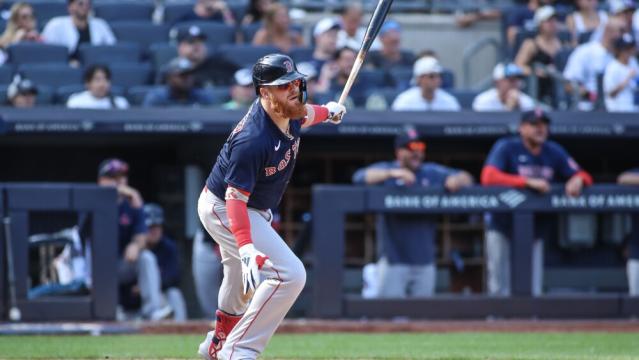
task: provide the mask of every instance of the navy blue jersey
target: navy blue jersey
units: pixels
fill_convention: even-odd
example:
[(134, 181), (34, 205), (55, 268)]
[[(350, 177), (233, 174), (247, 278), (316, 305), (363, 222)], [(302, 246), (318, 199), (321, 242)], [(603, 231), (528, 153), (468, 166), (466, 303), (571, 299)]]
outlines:
[[(378, 249), (379, 257), (386, 257), (389, 263), (394, 264), (421, 265), (433, 263), (435, 256), (435, 247), (436, 225), (434, 216), (419, 214), (381, 214), (377, 216)], [(444, 186), (447, 177), (459, 171), (434, 163), (424, 163), (416, 172), (416, 181), (412, 186)], [(353, 182), (357, 184), (365, 184), (365, 172), (370, 169), (396, 169), (401, 167), (397, 161), (391, 162), (379, 162), (357, 171), (353, 176)], [(380, 185), (392, 187), (397, 186), (406, 186), (401, 179), (390, 178)]]
[(224, 200), (227, 187), (231, 186), (250, 193), (248, 206), (254, 208), (262, 210), (277, 208), (293, 172), (300, 143), (302, 120), (290, 120), (289, 134), (284, 134), (275, 124), (262, 106), (258, 98), (252, 105), (245, 117), (237, 124), (221, 150), (206, 183), (208, 188), (219, 198)]
[(142, 208), (133, 208), (127, 199), (123, 199), (118, 205), (118, 222), (119, 254), (122, 255), (126, 247), (132, 240), (135, 235), (147, 233), (147, 227), (144, 221), (144, 216)]
[[(564, 182), (581, 170), (579, 166), (560, 144), (549, 140), (542, 145), (541, 152), (537, 155), (530, 153), (523, 143), (520, 136), (500, 138), (494, 145), (486, 159), (485, 166), (493, 166), (506, 173), (532, 178), (544, 179), (551, 183)], [(511, 230), (511, 223), (509, 215), (499, 214), (487, 214), (486, 219), (488, 228), (500, 231), (508, 235)]]

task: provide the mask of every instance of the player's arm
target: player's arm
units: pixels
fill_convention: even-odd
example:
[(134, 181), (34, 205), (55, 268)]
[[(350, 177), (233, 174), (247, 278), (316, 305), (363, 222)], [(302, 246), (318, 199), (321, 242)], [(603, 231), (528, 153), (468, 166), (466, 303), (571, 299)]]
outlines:
[(324, 122), (330, 122), (336, 124), (340, 123), (346, 111), (344, 106), (335, 102), (330, 102), (324, 105), (305, 104), (307, 115), (301, 127), (308, 127)]
[(466, 171), (462, 170), (450, 175), (446, 177), (444, 185), (448, 191), (455, 192), (465, 187), (471, 186), (474, 181), (472, 175)]

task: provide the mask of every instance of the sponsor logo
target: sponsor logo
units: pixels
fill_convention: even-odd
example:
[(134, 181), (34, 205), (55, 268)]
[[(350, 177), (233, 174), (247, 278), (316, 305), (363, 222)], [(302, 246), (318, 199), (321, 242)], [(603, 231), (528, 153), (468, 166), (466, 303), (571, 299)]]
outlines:
[(423, 196), (415, 195), (386, 195), (384, 198), (384, 207), (390, 209), (394, 208), (411, 209), (437, 209), (454, 208), (477, 209), (492, 209), (500, 207), (498, 198), (494, 195), (427, 195)]
[(291, 62), (287, 60), (283, 62), (283, 64), (287, 71), (288, 72), (292, 72), (293, 70), (293, 66)]
[(278, 141), (278, 143), (274, 148), (275, 151), (278, 151), (280, 147), (281, 143), (281, 141)]
[(525, 194), (516, 190), (509, 190), (502, 193), (498, 196), (501, 201), (511, 208), (515, 208), (523, 203), (526, 199)]

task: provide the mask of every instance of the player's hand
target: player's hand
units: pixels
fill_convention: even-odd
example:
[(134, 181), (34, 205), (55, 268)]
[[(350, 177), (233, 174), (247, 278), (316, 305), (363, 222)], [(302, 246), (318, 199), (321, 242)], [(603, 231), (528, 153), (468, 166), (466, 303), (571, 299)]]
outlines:
[(139, 192), (135, 189), (127, 185), (122, 184), (117, 187), (117, 191), (120, 196), (127, 198), (131, 202), (131, 206), (135, 208), (141, 208), (143, 205), (143, 200)]
[(403, 168), (399, 168), (397, 169), (391, 169), (389, 173), (390, 176), (397, 179), (401, 180), (407, 185), (411, 185), (416, 182), (416, 177), (414, 173), (410, 170)]
[(256, 290), (261, 281), (260, 272), (265, 266), (271, 267), (272, 264), (268, 257), (256, 249), (253, 244), (246, 244), (239, 248), (239, 251), (242, 269), (242, 275), (243, 291), (245, 295)]
[(566, 182), (565, 187), (565, 193), (569, 196), (575, 197), (580, 195), (583, 188), (583, 179), (579, 176), (573, 176)]
[(138, 244), (137, 244), (133, 242), (129, 243), (125, 249), (124, 256), (125, 261), (133, 263), (134, 262), (138, 259), (140, 251)]
[(546, 193), (550, 191), (550, 184), (544, 179), (527, 178), (526, 181), (526, 186), (532, 189), (541, 193)]
[(343, 117), (346, 112), (346, 107), (336, 102), (332, 101), (322, 106), (327, 108), (329, 113), (329, 117), (325, 120), (334, 124), (338, 124), (341, 123)]

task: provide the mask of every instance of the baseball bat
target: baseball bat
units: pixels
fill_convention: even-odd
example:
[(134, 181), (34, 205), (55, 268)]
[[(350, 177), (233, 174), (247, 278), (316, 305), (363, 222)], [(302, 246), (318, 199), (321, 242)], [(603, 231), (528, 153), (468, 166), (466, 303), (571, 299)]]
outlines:
[(21, 321), (21, 313), (17, 305), (16, 296), (14, 264), (11, 242), (12, 242), (11, 223), (11, 217), (7, 214), (3, 219), (3, 223), (5, 238), (7, 269), (7, 276), (9, 291), (9, 303), (10, 307), (9, 312), (9, 319), (12, 321)]
[(343, 105), (359, 72), (364, 61), (367, 53), (380, 30), (389, 11), (393, 0), (379, 0), (376, 8), (370, 20), (364, 37), (354, 64), (340, 97), (338, 102)]

